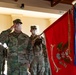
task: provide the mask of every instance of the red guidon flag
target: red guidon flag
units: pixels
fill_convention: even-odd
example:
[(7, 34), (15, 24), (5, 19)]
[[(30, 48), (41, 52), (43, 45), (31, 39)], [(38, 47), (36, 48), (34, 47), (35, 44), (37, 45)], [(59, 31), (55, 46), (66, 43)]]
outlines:
[(44, 31), (46, 42), (48, 56), (50, 64), (50, 67), (52, 71), (52, 75), (76, 75), (76, 69), (74, 72), (74, 24), (73, 20), (74, 22), (73, 18), (73, 14), (72, 11), (69, 11), (66, 13), (60, 18), (49, 27)]

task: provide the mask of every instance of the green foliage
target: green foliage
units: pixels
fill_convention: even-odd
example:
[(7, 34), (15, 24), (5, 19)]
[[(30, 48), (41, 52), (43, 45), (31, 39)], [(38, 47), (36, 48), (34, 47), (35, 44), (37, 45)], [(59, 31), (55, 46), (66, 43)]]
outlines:
[(64, 44), (62, 42), (58, 44), (57, 47), (59, 51), (63, 51), (68, 48), (68, 42)]

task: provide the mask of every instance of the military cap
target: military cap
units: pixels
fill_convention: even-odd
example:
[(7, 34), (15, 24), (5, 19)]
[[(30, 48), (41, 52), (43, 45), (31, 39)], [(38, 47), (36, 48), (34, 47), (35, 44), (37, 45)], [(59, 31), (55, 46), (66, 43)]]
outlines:
[(22, 24), (21, 20), (20, 19), (16, 19), (12, 22), (17, 24), (19, 23)]
[(37, 29), (37, 27), (35, 26), (31, 26), (31, 30)]

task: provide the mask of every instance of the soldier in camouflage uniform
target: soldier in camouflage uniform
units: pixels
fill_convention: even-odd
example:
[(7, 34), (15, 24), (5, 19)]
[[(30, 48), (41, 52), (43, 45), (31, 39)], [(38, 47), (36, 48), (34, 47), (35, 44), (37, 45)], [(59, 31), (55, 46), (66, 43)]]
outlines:
[[(3, 31), (0, 35), (0, 42), (5, 43), (7, 44), (8, 48), (9, 48), (7, 62), (8, 60), (8, 75), (28, 75), (27, 72), (28, 66), (29, 60), (28, 62), (27, 48), (29, 40), (29, 39), (28, 35), (24, 34), (21, 30), (21, 25), (22, 23), (20, 19), (17, 19), (13, 21), (13, 23), (14, 25), (10, 28), (7, 30)], [(12, 33), (13, 28), (14, 30)]]
[[(30, 67), (30, 69), (31, 75), (44, 75), (45, 67), (44, 61), (43, 50), (42, 43), (42, 39), (39, 37), (38, 36), (36, 33), (37, 28), (35, 27), (37, 26), (31, 26), (31, 32), (32, 34), (30, 38), (31, 42), (31, 44), (32, 48), (31, 48), (33, 52), (34, 57), (31, 62)], [(36, 37), (37, 39), (35, 41), (33, 41)], [(39, 38), (37, 38), (37, 37), (38, 37)]]

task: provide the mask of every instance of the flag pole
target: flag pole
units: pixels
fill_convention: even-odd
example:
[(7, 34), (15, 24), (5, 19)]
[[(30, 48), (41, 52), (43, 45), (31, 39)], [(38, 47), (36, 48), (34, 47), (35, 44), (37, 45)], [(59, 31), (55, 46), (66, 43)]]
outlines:
[(43, 32), (37, 36), (32, 42), (36, 42), (34, 41), (41, 36), (44, 32)]

